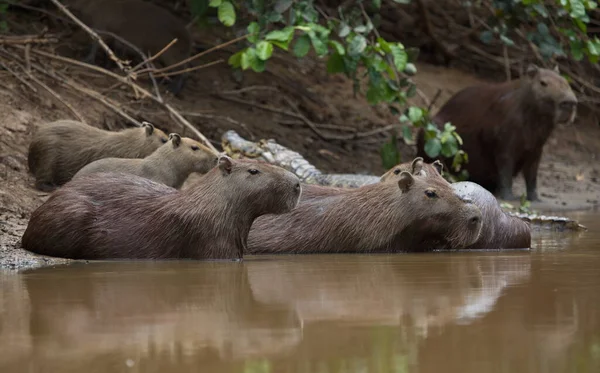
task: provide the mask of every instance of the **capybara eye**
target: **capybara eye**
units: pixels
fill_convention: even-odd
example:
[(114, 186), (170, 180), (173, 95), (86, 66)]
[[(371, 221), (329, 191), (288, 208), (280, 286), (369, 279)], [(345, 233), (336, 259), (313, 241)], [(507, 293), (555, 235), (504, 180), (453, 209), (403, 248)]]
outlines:
[(168, 139), (166, 138), (161, 138), (161, 142), (163, 143), (167, 143)]
[(195, 145), (192, 145), (191, 148), (194, 152), (195, 151), (199, 150), (199, 147)]
[(394, 175), (396, 175), (400, 174), (401, 170), (399, 169), (395, 169), (394, 171)]
[(259, 173), (259, 170), (255, 169), (249, 169), (248, 171), (251, 175), (255, 175)]
[(546, 87), (548, 84), (546, 81), (542, 80), (541, 79), (540, 84), (544, 87)]
[(428, 198), (433, 198), (437, 197), (437, 193), (435, 191), (431, 190), (426, 190), (425, 193)]

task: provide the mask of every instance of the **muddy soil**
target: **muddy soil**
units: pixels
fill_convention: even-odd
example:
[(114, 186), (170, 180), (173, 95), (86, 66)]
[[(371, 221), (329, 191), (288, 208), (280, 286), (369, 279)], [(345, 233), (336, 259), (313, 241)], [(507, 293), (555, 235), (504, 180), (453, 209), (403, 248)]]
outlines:
[[(329, 172), (380, 174), (384, 172), (378, 149), (390, 138), (387, 132), (359, 140), (321, 140), (303, 121), (280, 111), (301, 113), (316, 123), (339, 126), (328, 134), (344, 134), (342, 127), (350, 127), (360, 132), (381, 128), (398, 121), (383, 104), (372, 108), (361, 95), (354, 96), (352, 82), (344, 77), (327, 75), (322, 61), (311, 60), (301, 63), (277, 58), (269, 62), (267, 73), (245, 73), (241, 80), (223, 63), (193, 73), (179, 99), (165, 93), (165, 98), (216, 144), (220, 143), (220, 134), (232, 128), (248, 139), (271, 138), (299, 152), (320, 169)], [(0, 267), (20, 267), (58, 263), (56, 259), (37, 257), (18, 249), (20, 239), (32, 211), (44, 201), (47, 195), (33, 188), (33, 178), (27, 171), (27, 149), (34, 126), (50, 120), (76, 119), (63, 103), (41, 90), (34, 92), (6, 71), (0, 71)], [(532, 208), (542, 212), (560, 211), (567, 216), (567, 211), (596, 208), (600, 199), (600, 167), (597, 162), (600, 152), (600, 127), (596, 119), (580, 117), (574, 126), (558, 128), (546, 146), (538, 178), (542, 202), (532, 204)], [(416, 81), (424, 96), (431, 98), (441, 89), (441, 93), (433, 108), (433, 112), (454, 93), (463, 87), (477, 83), (480, 79), (461, 71), (419, 63)], [(59, 86), (54, 88), (64, 101), (70, 103), (90, 125), (111, 129), (127, 127), (125, 122), (100, 103)], [(158, 108), (143, 102), (134, 104), (139, 108), (138, 119), (148, 120), (165, 130), (186, 133)], [(403, 162), (415, 155), (414, 147), (399, 143)], [(86, 82), (91, 86), (105, 87), (113, 84), (91, 76)], [(516, 180), (515, 193), (524, 193), (524, 184), (521, 177)], [(413, 102), (423, 106), (424, 100), (417, 95)], [(286, 76), (286, 71), (293, 72), (293, 80)], [(222, 97), (233, 97), (237, 102)]]

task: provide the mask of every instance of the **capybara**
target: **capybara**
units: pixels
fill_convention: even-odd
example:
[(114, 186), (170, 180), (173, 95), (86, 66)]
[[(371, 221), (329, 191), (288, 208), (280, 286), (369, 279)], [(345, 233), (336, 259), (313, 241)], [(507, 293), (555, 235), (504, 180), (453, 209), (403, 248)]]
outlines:
[(481, 213), (475, 205), (464, 201), (455, 193), (450, 185), (435, 178), (415, 177), (409, 172), (401, 172), (397, 183), (377, 183), (323, 197), (305, 200), (295, 209), (288, 213), (277, 216), (270, 215), (259, 218), (254, 222), (248, 238), (248, 249), (250, 253), (297, 253), (380, 252), (423, 251), (439, 249), (459, 249), (472, 244), (477, 240), (481, 229)]
[[(521, 249), (530, 248), (531, 240), (531, 231), (528, 223), (516, 217), (510, 216), (502, 210), (497, 200), (488, 190), (473, 182), (459, 182), (450, 184), (455, 191), (460, 197), (473, 203), (479, 208), (482, 214), (482, 227), (481, 232), (476, 242), (463, 249)], [(442, 177), (443, 165), (438, 160), (431, 164), (417, 164), (415, 175), (439, 179), (441, 183), (446, 180)], [(398, 180), (400, 172), (407, 171), (411, 168), (410, 163), (404, 163), (396, 166), (384, 174), (381, 179), (383, 183), (389, 182), (393, 183)], [(303, 195), (307, 194), (306, 190)], [(415, 169), (415, 165), (411, 167)]]
[[(512, 188), (512, 178), (522, 171), (526, 185), (528, 200), (539, 200), (537, 190), (537, 174), (543, 148), (556, 125), (573, 122), (576, 115), (577, 99), (566, 79), (559, 75), (558, 69), (551, 70), (530, 65), (525, 75), (519, 79), (499, 84), (490, 84), (468, 87), (458, 92), (446, 102), (433, 119), (439, 127), (450, 121), (455, 126), (464, 143), (463, 148), (469, 156), (469, 162), (463, 167), (469, 172), (469, 180), (479, 184), (503, 199), (514, 199)], [(429, 162), (433, 160), (424, 152), (424, 131), (420, 130), (417, 137), (417, 154)], [(446, 167), (450, 166), (451, 160), (445, 158)]]
[(52, 194), (47, 201), (34, 211), (22, 239), (23, 248), (35, 253), (52, 256), (79, 259), (241, 259), (252, 222), (262, 214), (281, 214), (289, 211), (297, 205), (301, 192), (300, 180), (292, 173), (279, 167), (252, 160), (235, 160), (223, 155), (215, 167), (201, 178), (193, 187), (180, 191), (142, 177), (120, 173), (97, 173), (74, 179)]
[(128, 159), (122, 158), (106, 158), (95, 161), (82, 168), (74, 177), (75, 178), (93, 173), (104, 172), (121, 172), (141, 176), (174, 188), (179, 189), (192, 172), (206, 173), (215, 166), (218, 158), (217, 154), (210, 149), (196, 141), (186, 137), (182, 138), (178, 133), (170, 133), (168, 142), (150, 155), (143, 159), (135, 158)]
[[(177, 63), (189, 57), (192, 51), (192, 38), (185, 26), (185, 22), (158, 5), (139, 0), (71, 0), (66, 2), (75, 12), (84, 23), (93, 28), (115, 34), (135, 46), (149, 57), (159, 52), (174, 39), (178, 39), (175, 43), (156, 59), (164, 67)], [(186, 74), (180, 74), (168, 88), (175, 94), (179, 94), (184, 85)], [(98, 44), (93, 41), (88, 60), (92, 61), (98, 50)], [(185, 65), (175, 69), (173, 71), (184, 69)], [(125, 46), (118, 49), (129, 50)], [(134, 53), (130, 53), (130, 55), (140, 57)]]
[(29, 148), (28, 161), (29, 169), (36, 178), (36, 187), (41, 190), (50, 191), (70, 180), (78, 171), (86, 165), (96, 160), (109, 157), (126, 158), (143, 158), (149, 155), (168, 141), (168, 137), (165, 133), (148, 122), (144, 122), (142, 127), (126, 129), (118, 132), (102, 130), (73, 120), (61, 120), (53, 122), (42, 124), (36, 130)]

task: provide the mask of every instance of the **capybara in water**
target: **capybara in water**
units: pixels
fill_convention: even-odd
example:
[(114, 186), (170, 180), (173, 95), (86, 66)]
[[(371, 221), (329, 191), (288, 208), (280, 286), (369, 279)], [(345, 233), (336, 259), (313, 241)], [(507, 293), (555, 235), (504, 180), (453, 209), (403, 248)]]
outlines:
[[(528, 200), (539, 200), (537, 192), (537, 173), (544, 145), (557, 124), (564, 124), (573, 122), (576, 115), (577, 98), (571, 89), (567, 80), (560, 76), (557, 68), (552, 70), (530, 65), (525, 75), (519, 79), (504, 83), (474, 86), (463, 89), (448, 100), (432, 120), (439, 126), (451, 121), (464, 141), (463, 148), (468, 154), (469, 162), (463, 167), (469, 172), (469, 180), (477, 183), (504, 199), (514, 199), (512, 188), (512, 178), (522, 171), (526, 184)], [(424, 131), (420, 130), (417, 137), (417, 155), (422, 157), (427, 161), (431, 161), (424, 151)], [(445, 159), (446, 166), (450, 166), (451, 160)]]
[[(531, 231), (528, 223), (516, 217), (510, 216), (502, 210), (497, 200), (488, 190), (473, 182), (460, 182), (450, 184), (457, 194), (464, 200), (470, 201), (478, 207), (482, 214), (482, 227), (480, 235), (476, 242), (463, 249), (521, 249), (530, 248), (531, 240)], [(400, 172), (416, 169), (415, 175), (423, 176), (427, 178), (437, 178), (442, 182), (446, 180), (442, 177), (443, 165), (438, 160), (431, 164), (417, 163), (417, 167), (408, 163), (399, 164), (384, 174), (380, 180), (384, 183), (389, 182), (393, 183), (398, 180)], [(306, 190), (303, 195), (307, 194)]]
[(165, 133), (148, 122), (144, 122), (142, 127), (126, 129), (118, 132), (102, 130), (73, 120), (61, 120), (43, 124), (38, 127), (29, 146), (28, 161), (29, 170), (36, 176), (36, 187), (41, 190), (50, 191), (70, 180), (78, 171), (86, 165), (96, 160), (109, 157), (126, 158), (143, 158), (151, 154), (157, 149), (168, 141), (168, 137)]
[(252, 222), (262, 214), (281, 214), (289, 211), (297, 205), (301, 192), (300, 180), (292, 173), (279, 167), (251, 160), (234, 160), (224, 155), (219, 159), (218, 165), (202, 177), (193, 187), (180, 191), (142, 177), (120, 173), (97, 173), (74, 179), (52, 194), (47, 201), (34, 211), (22, 239), (22, 248), (39, 254), (76, 259), (165, 259), (169, 258), (190, 259), (241, 259)]
[(249, 253), (309, 253), (422, 251), (438, 249), (460, 249), (477, 241), (481, 228), (481, 213), (475, 205), (464, 201), (454, 192), (450, 185), (435, 178), (415, 177), (408, 172), (401, 172), (397, 183), (377, 183), (326, 196), (303, 200), (297, 208), (288, 213), (277, 216), (270, 215), (259, 218), (254, 222), (248, 238)]
[[(158, 53), (174, 39), (178, 41), (158, 57), (157, 61), (164, 67), (177, 63), (189, 57), (192, 51), (192, 38), (185, 26), (185, 21), (180, 19), (162, 7), (142, 0), (73, 0), (66, 2), (85, 24), (93, 28), (115, 34), (135, 46), (142, 52), (150, 56)], [(175, 94), (179, 94), (184, 85), (186, 74), (180, 74), (168, 88)], [(88, 59), (93, 60), (99, 45), (94, 41)], [(173, 71), (184, 69), (185, 65), (175, 69)], [(140, 57), (134, 53), (129, 53), (133, 56)], [(120, 49), (129, 50), (125, 47)]]
[(106, 158), (95, 161), (82, 168), (74, 177), (75, 178), (93, 173), (106, 172), (121, 172), (141, 176), (180, 190), (183, 183), (192, 172), (206, 173), (216, 165), (218, 157), (215, 152), (196, 141), (187, 137), (182, 138), (179, 134), (171, 133), (168, 142), (150, 155), (143, 159), (135, 158), (130, 159), (120, 158)]

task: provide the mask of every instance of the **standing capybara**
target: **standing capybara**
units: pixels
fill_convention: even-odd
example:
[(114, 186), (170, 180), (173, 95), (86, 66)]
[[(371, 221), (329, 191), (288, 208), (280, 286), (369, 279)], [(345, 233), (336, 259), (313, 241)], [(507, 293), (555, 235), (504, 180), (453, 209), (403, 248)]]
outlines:
[[(512, 188), (512, 178), (522, 171), (526, 182), (527, 200), (538, 200), (537, 187), (537, 173), (544, 145), (557, 124), (564, 124), (573, 122), (576, 115), (577, 100), (567, 81), (559, 75), (557, 67), (553, 70), (545, 69), (530, 64), (525, 75), (519, 79), (504, 83), (475, 86), (461, 90), (447, 101), (433, 119), (439, 127), (448, 121), (455, 125), (464, 142), (463, 147), (469, 157), (469, 162), (463, 167), (468, 171), (470, 180), (479, 184), (504, 199), (514, 199)], [(430, 161), (424, 150), (424, 131), (420, 130), (417, 137), (417, 155)], [(446, 166), (450, 166), (451, 160), (445, 160)]]
[(206, 173), (215, 166), (218, 158), (217, 154), (197, 141), (186, 137), (182, 138), (179, 134), (171, 133), (168, 142), (150, 155), (143, 159), (135, 158), (130, 159), (120, 158), (106, 158), (95, 161), (82, 168), (73, 178), (76, 178), (93, 173), (106, 172), (121, 172), (141, 176), (174, 188), (179, 189), (192, 172)]
[(35, 132), (29, 148), (28, 161), (29, 169), (36, 178), (36, 187), (41, 190), (50, 191), (70, 180), (78, 171), (86, 165), (96, 160), (109, 157), (126, 158), (143, 158), (149, 155), (169, 140), (165, 133), (148, 122), (144, 122), (142, 127), (127, 129), (116, 132), (103, 130), (72, 120), (61, 120), (40, 125)]
[(88, 175), (73, 180), (52, 194), (48, 200), (34, 211), (22, 239), (22, 248), (39, 254), (76, 259), (168, 259), (241, 259), (251, 225), (256, 218), (265, 214), (281, 214), (289, 211), (297, 205), (301, 192), (300, 180), (292, 173), (279, 167), (260, 162), (247, 160), (235, 160), (223, 155), (219, 160), (218, 165), (206, 174), (193, 186), (186, 190), (180, 191), (138, 176), (119, 173), (100, 173)]
[[(530, 248), (531, 240), (531, 230), (528, 223), (516, 217), (510, 216), (502, 210), (497, 200), (488, 190), (473, 182), (459, 182), (450, 184), (456, 193), (462, 198), (471, 202), (479, 208), (482, 214), (482, 227), (481, 232), (476, 242), (463, 249), (521, 249)], [(395, 183), (399, 178), (399, 174), (403, 171), (415, 170), (414, 175), (437, 179), (441, 182), (446, 181), (442, 176), (443, 165), (439, 161), (429, 164), (422, 163), (422, 158), (417, 158), (418, 162), (400, 164), (391, 169), (380, 178), (382, 183)], [(306, 190), (303, 195), (307, 194)]]
[[(180, 62), (189, 57), (192, 51), (192, 38), (185, 26), (185, 21), (180, 19), (162, 7), (142, 0), (71, 0), (66, 2), (80, 18), (84, 23), (93, 28), (114, 34), (137, 47), (140, 51), (150, 56), (158, 53), (172, 41), (177, 38), (177, 42), (158, 57), (157, 61), (164, 67)], [(168, 88), (175, 94), (179, 94), (184, 85), (186, 74), (180, 74)], [(98, 50), (98, 44), (94, 41), (87, 60), (92, 61)], [(186, 66), (182, 66), (172, 71), (182, 70)], [(140, 58), (136, 53), (130, 53), (130, 55)], [(128, 50), (127, 46), (119, 49)]]
[(414, 177), (408, 172), (401, 172), (397, 183), (377, 183), (327, 196), (304, 200), (297, 208), (288, 213), (277, 216), (270, 215), (259, 218), (254, 222), (248, 238), (249, 253), (309, 253), (422, 251), (438, 249), (457, 249), (470, 245), (476, 241), (481, 229), (481, 213), (475, 205), (464, 201), (455, 193), (449, 184), (434, 178)]

